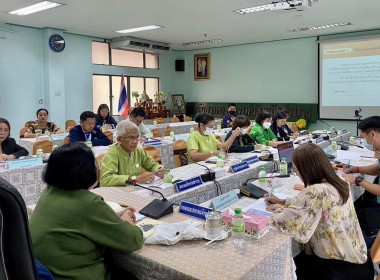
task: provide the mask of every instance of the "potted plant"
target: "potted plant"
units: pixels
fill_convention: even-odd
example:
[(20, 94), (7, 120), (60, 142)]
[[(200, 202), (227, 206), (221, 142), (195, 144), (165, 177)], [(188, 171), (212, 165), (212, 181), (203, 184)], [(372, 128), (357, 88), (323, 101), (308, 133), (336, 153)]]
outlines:
[(130, 94), (132, 94), (132, 98), (133, 96), (136, 100), (136, 103), (138, 103), (138, 99), (140, 96), (138, 92), (136, 91), (134, 91)]

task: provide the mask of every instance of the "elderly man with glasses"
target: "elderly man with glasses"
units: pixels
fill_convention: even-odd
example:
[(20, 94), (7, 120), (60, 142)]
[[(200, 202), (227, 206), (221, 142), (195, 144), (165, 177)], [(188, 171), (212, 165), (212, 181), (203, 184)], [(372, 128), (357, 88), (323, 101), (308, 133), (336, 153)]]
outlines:
[[(117, 144), (110, 147), (101, 164), (101, 180), (100, 184), (102, 187), (111, 186), (126, 185), (126, 180), (129, 184), (142, 183), (149, 183), (154, 181), (156, 175), (159, 177), (163, 178), (165, 171), (159, 163), (155, 162), (153, 158), (147, 155), (147, 154), (142, 148), (138, 147), (139, 139), (139, 133), (137, 125), (129, 121), (125, 120), (119, 123), (116, 128)], [(141, 172), (143, 167), (147, 172)]]

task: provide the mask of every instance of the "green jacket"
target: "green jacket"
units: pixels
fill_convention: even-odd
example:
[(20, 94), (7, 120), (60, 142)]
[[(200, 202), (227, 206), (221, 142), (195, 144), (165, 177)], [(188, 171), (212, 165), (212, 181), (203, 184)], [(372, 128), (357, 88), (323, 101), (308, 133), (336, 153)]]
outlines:
[(137, 176), (142, 173), (142, 168), (148, 171), (155, 172), (161, 167), (163, 166), (156, 162), (155, 162), (153, 158), (147, 155), (145, 151), (139, 147), (134, 151), (130, 154), (124, 151), (120, 146), (117, 144), (110, 147), (106, 154), (101, 163), (101, 179), (100, 184), (102, 187), (109, 186), (119, 186), (126, 185), (125, 181), (132, 175)]
[(260, 125), (256, 123), (254, 127), (251, 130), (250, 135), (257, 143), (262, 144), (269, 145), (269, 141), (274, 140), (278, 141), (276, 137), (270, 128), (269, 129), (265, 129)]
[(76, 279), (81, 280), (103, 280), (111, 278), (106, 268), (104, 254), (106, 248), (127, 253), (140, 249), (144, 243), (142, 231), (137, 227), (125, 222), (103, 201), (102, 197), (84, 189), (71, 191), (52, 186), (48, 187), (43, 191), (30, 220), (30, 229), (35, 257), (51, 272), (56, 280)]

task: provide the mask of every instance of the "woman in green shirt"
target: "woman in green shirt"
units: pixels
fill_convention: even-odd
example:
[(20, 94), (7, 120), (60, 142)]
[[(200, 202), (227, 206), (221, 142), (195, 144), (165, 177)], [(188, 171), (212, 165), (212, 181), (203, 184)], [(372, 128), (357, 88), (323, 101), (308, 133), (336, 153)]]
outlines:
[(213, 156), (219, 156), (219, 150), (222, 149), (227, 150), (231, 145), (237, 136), (240, 135), (240, 128), (235, 129), (230, 138), (223, 143), (219, 142), (214, 135), (213, 130), (215, 125), (215, 121), (213, 116), (209, 114), (205, 113), (195, 117), (195, 122), (197, 123), (196, 130), (189, 137), (187, 141), (187, 150), (189, 155), (192, 162), (196, 162), (205, 160)]
[(119, 216), (104, 202), (102, 197), (90, 191), (97, 183), (97, 170), (93, 153), (84, 143), (69, 143), (53, 151), (43, 174), (44, 180), (48, 185), (41, 195), (30, 221), (30, 229), (35, 256), (47, 267), (56, 280), (70, 279), (91, 280), (107, 280), (111, 278), (110, 271), (106, 268), (105, 259), (105, 250), (109, 249), (128, 253), (140, 249), (143, 244), (143, 233), (135, 224), (134, 208), (129, 208)]
[(250, 135), (257, 143), (262, 144), (269, 146), (275, 147), (279, 144), (284, 143), (283, 141), (277, 141), (276, 137), (270, 128), (270, 127), (272, 123), (272, 114), (266, 111), (261, 111), (256, 117), (255, 122), (256, 122), (255, 126), (251, 129)]

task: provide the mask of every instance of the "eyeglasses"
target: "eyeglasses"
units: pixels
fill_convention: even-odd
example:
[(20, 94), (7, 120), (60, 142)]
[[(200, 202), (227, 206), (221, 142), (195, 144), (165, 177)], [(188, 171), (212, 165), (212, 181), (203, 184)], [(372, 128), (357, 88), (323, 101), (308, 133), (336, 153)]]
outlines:
[(127, 136), (123, 137), (123, 136), (120, 138), (124, 138), (130, 141), (130, 142), (137, 141), (138, 141), (140, 137), (138, 136)]
[(9, 133), (9, 129), (0, 129), (0, 133)]

